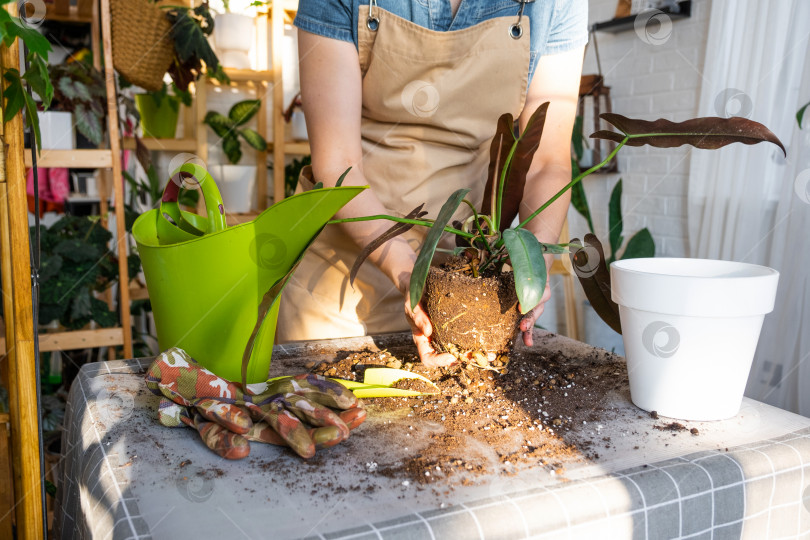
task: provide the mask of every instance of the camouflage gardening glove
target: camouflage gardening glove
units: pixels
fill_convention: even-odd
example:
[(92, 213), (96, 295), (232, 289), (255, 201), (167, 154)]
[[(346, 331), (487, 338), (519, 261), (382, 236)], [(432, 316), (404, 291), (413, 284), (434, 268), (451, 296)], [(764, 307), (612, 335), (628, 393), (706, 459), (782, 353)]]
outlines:
[(150, 367), (146, 376), (147, 387), (155, 394), (162, 396), (158, 407), (159, 423), (168, 426), (188, 425), (197, 429), (206, 445), (219, 455), (228, 459), (242, 459), (250, 453), (249, 441), (254, 441), (287, 446), (304, 458), (312, 457), (317, 449), (336, 445), (348, 437), (350, 430), (360, 425), (365, 419), (366, 414), (357, 398), (342, 385), (318, 375), (305, 374), (248, 385), (249, 394), (245, 394), (238, 384), (220, 378), (198, 364), (184, 350), (172, 348), (159, 355)]

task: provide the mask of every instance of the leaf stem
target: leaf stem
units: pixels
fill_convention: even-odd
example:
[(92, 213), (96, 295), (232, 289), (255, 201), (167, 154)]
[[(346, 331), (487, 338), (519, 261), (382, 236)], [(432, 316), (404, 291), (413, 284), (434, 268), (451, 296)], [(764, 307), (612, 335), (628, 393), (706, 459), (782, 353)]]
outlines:
[[(328, 221), (327, 224), (336, 224), (353, 222), (368, 221), (383, 219), (396, 222), (423, 226), (430, 228), (433, 224), (433, 220), (425, 220), (402, 218), (386, 215), (373, 215), (351, 218), (336, 219)], [(448, 226), (444, 226), (444, 231), (466, 238), (476, 238), (477, 235), (469, 233)]]
[(476, 227), (478, 231), (478, 236), (483, 242), (487, 251), (492, 255), (492, 250), (480, 225), (479, 220), (479, 216), (474, 206), (471, 202), (464, 198), (462, 202), (467, 204), (471, 209), (473, 213), (474, 222)]
[[(630, 138), (636, 138), (632, 135), (625, 135), (624, 139), (617, 146), (601, 163), (593, 166), (573, 179), (527, 218), (517, 225), (517, 229), (525, 227), (528, 223), (549, 206), (552, 204), (567, 191), (587, 176), (603, 167), (611, 161), (622, 147), (627, 143)], [(499, 244), (503, 242), (501, 240)]]

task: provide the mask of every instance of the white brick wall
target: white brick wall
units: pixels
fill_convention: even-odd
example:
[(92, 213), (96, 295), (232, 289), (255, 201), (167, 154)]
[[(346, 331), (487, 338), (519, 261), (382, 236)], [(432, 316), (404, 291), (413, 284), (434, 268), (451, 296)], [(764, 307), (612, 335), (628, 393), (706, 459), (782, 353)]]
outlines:
[[(597, 38), (603, 74), (611, 92), (613, 111), (620, 114), (651, 120), (659, 118), (682, 120), (696, 116), (702, 78), (701, 73), (705, 54), (711, 0), (693, 0), (691, 18), (672, 21), (671, 34), (664, 43), (657, 45), (648, 44), (632, 30), (614, 34), (599, 32)], [(619, 178), (623, 179), (623, 195), (624, 236), (626, 240), (644, 226), (649, 228), (656, 243), (656, 256), (688, 256), (686, 210), (687, 184), (690, 148), (658, 149), (645, 148), (623, 148), (619, 154), (619, 174), (594, 174), (584, 181), (597, 235), (607, 243), (607, 209), (610, 193)], [(617, 5), (616, 0), (589, 0), (589, 24), (612, 19)], [(555, 303), (541, 321), (548, 328), (557, 328), (556, 321), (562, 321), (562, 291), (560, 286), (554, 293)], [(571, 235), (581, 237), (587, 232), (587, 223), (572, 209), (569, 215)], [(586, 54), (583, 74), (598, 73), (592, 39)], [(585, 133), (591, 133), (594, 125), (586, 118)], [(577, 291), (581, 296), (581, 289), (577, 284)]]
[[(693, 0), (692, 17), (685, 19), (672, 21), (671, 34), (664, 43), (656, 45), (646, 43), (632, 30), (614, 34), (600, 32), (597, 37), (603, 72), (606, 82), (611, 88), (613, 111), (620, 114), (652, 120), (662, 117), (672, 120), (682, 120), (696, 115), (702, 77), (700, 73), (705, 55), (710, 0)], [(618, 178), (623, 178), (624, 197), (622, 202), (626, 239), (644, 226), (649, 228), (656, 242), (656, 256), (687, 256), (685, 213), (690, 149), (684, 147), (675, 149), (623, 148), (619, 160), (620, 174), (594, 175), (584, 181), (599, 238), (607, 234), (607, 205), (610, 192)], [(616, 0), (589, 0), (590, 23), (612, 19), (616, 6)], [(584, 73), (597, 73), (597, 67), (592, 41), (585, 57)], [(585, 221), (571, 216), (571, 234), (585, 234)]]

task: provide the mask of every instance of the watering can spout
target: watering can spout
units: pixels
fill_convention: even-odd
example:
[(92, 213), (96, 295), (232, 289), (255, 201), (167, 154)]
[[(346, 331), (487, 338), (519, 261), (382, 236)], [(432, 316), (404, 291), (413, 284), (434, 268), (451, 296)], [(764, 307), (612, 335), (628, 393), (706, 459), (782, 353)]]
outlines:
[[(221, 199), (213, 181), (206, 174), (201, 187), (210, 181), (212, 189), (202, 189), (209, 215), (204, 218), (173, 207), (151, 210), (141, 215), (132, 227), (143, 266), (161, 350), (176, 347), (184, 349), (202, 365), (219, 376), (235, 381), (240, 380), (243, 354), (249, 342), (253, 346), (247, 372), (247, 383), (264, 381), (268, 377), (279, 302), (276, 296), (263, 321), (259, 315), (262, 300), (269, 289), (287, 277), (306, 249), (335, 213), (365, 188), (351, 186), (314, 190), (298, 194), (277, 203), (251, 221), (231, 227), (225, 227)], [(180, 170), (193, 166), (187, 163)]]

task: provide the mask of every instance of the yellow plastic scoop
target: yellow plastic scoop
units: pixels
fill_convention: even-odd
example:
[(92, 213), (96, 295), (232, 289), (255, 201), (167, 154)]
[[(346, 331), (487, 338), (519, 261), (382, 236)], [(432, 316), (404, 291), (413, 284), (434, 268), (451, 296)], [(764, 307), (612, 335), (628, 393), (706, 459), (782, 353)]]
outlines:
[[(347, 387), (359, 398), (394, 397), (409, 397), (438, 394), (440, 390), (436, 385), (424, 376), (404, 370), (388, 368), (370, 368), (365, 370), (363, 382), (352, 381), (340, 379), (330, 379)], [(400, 380), (405, 379), (418, 379), (430, 385), (436, 391), (430, 392), (421, 392), (414, 390), (391, 388), (391, 385)]]

